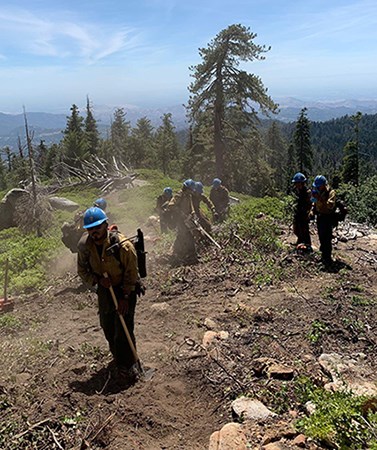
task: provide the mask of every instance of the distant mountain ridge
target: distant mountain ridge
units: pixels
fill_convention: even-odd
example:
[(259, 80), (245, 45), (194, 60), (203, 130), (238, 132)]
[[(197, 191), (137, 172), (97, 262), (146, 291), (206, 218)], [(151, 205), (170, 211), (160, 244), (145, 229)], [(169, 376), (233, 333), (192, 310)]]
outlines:
[[(279, 105), (280, 113), (271, 117), (272, 118), (286, 123), (295, 121), (301, 109), (305, 107), (308, 109), (308, 118), (312, 121), (326, 121), (355, 113), (360, 110), (363, 114), (377, 114), (377, 100), (372, 99), (368, 100), (311, 101), (307, 101), (290, 97), (292, 98), (276, 98), (275, 100)], [(70, 111), (65, 114), (59, 113), (27, 112), (28, 127), (34, 132), (34, 144), (43, 139), (47, 145), (59, 142), (62, 137), (62, 132), (65, 128)], [(127, 105), (123, 107), (126, 112), (126, 119), (134, 126), (140, 118), (147, 117), (155, 128), (161, 124), (163, 114), (170, 113), (177, 130), (187, 129), (186, 111), (183, 105), (175, 105), (163, 108), (143, 108)], [(0, 148), (9, 145), (12, 149), (17, 146), (18, 135), (23, 140), (25, 135), (23, 114), (8, 114), (0, 112)], [(116, 108), (104, 105), (93, 106), (93, 113), (101, 133), (105, 136)], [(80, 111), (84, 115), (86, 107), (81, 107)]]
[(284, 122), (294, 122), (302, 108), (306, 107), (308, 118), (312, 121), (319, 121), (321, 122), (342, 117), (346, 115), (352, 115), (359, 111), (365, 114), (377, 114), (377, 100), (373, 99), (364, 99), (324, 101), (306, 101), (290, 97), (280, 98), (274, 100), (279, 104), (280, 112), (275, 118)]

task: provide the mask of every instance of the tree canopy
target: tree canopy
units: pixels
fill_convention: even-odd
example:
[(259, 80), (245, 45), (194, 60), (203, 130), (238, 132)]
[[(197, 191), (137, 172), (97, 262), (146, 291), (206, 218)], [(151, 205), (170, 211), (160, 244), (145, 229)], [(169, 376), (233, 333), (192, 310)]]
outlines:
[[(267, 90), (259, 77), (240, 68), (240, 64), (264, 59), (264, 54), (270, 49), (265, 46), (255, 44), (254, 40), (257, 35), (248, 28), (239, 24), (234, 24), (223, 30), (204, 48), (199, 49), (199, 54), (202, 59), (201, 63), (190, 68), (194, 80), (189, 87), (190, 95), (188, 106), (189, 115), (194, 127), (206, 122), (206, 128), (212, 135), (212, 145), (215, 157), (215, 171), (217, 176), (224, 178), (231, 178), (231, 175), (226, 173), (225, 166), (225, 158), (231, 158), (231, 151), (228, 139), (229, 130), (235, 131), (233, 124), (236, 122), (243, 127), (254, 127), (257, 121), (257, 111), (264, 113), (276, 111), (277, 106), (267, 94)], [(235, 137), (242, 140), (245, 136), (239, 135)]]

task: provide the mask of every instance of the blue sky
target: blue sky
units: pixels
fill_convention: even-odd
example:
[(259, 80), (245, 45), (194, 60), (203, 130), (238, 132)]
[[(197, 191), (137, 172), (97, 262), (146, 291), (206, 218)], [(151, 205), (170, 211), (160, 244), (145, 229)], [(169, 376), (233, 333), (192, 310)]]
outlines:
[(364, 98), (377, 99), (377, 2), (373, 0), (257, 0), (60, 0), (0, 1), (0, 112), (21, 112), (24, 104), (27, 111), (56, 111), (68, 112), (73, 103), (84, 105), (87, 94), (94, 105), (155, 107), (187, 103), (190, 78), (188, 67), (200, 62), (198, 48), (206, 46), (221, 30), (234, 23), (241, 23), (257, 34), (256, 43), (272, 47), (264, 60), (248, 64), (247, 70), (260, 76), (274, 99), (288, 96), (311, 100)]

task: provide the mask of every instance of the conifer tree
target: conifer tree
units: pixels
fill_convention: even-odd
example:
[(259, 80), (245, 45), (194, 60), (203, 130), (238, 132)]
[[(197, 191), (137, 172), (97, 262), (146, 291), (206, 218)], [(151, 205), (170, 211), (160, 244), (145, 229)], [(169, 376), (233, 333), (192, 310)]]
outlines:
[(6, 168), (3, 160), (0, 156), (0, 190), (5, 190), (7, 186), (6, 175)]
[(154, 129), (152, 125), (150, 120), (146, 117), (142, 117), (137, 121), (136, 126), (132, 129), (131, 134), (131, 139), (132, 143), (131, 148), (131, 164), (135, 167), (152, 167), (153, 163), (153, 157), (154, 147), (153, 149), (154, 141), (153, 142), (154, 134)]
[(355, 141), (349, 141), (344, 148), (344, 152), (342, 174), (342, 178), (343, 182), (352, 184), (356, 186), (358, 185), (359, 171), (359, 165), (358, 150), (357, 145)]
[(297, 168), (295, 160), (295, 148), (293, 143), (291, 142), (288, 147), (287, 154), (287, 162), (285, 174), (285, 187), (286, 193), (290, 192), (292, 187), (292, 183), (291, 181), (294, 175), (297, 171)]
[(130, 124), (126, 119), (126, 113), (123, 108), (117, 108), (114, 113), (113, 120), (110, 131), (111, 133), (111, 140), (113, 152), (113, 156), (120, 157), (123, 161), (127, 165), (131, 164), (130, 158), (129, 143), (130, 130), (131, 128)]
[(162, 125), (158, 129), (156, 135), (156, 154), (159, 167), (165, 175), (169, 173), (169, 169), (170, 169), (172, 165), (172, 161), (178, 159), (179, 146), (175, 132), (175, 128), (172, 122), (172, 113), (165, 113), (162, 118)]
[(45, 141), (41, 139), (39, 144), (35, 149), (35, 164), (38, 175), (44, 174), (44, 168), (45, 166), (48, 153), (48, 149), (46, 145), (45, 146)]
[(295, 147), (296, 159), (298, 166), (298, 170), (306, 175), (310, 173), (312, 169), (313, 154), (311, 145), (310, 126), (310, 122), (307, 116), (307, 108), (303, 108), (300, 113), (297, 121), (293, 139)]
[(3, 149), (3, 152), (5, 156), (7, 163), (7, 170), (9, 173), (12, 169), (11, 162), (12, 158), (12, 154), (11, 150), (9, 146), (5, 146)]
[(47, 150), (46, 159), (45, 157), (44, 164), (42, 170), (46, 178), (52, 178), (55, 173), (62, 174), (62, 167), (58, 163), (62, 156), (62, 151), (61, 144), (53, 143)]
[(79, 114), (79, 110), (77, 106), (73, 104), (70, 110), (71, 112), (71, 116), (67, 117), (67, 123), (66, 127), (64, 131), (64, 136), (62, 144), (63, 146), (63, 153), (67, 163), (73, 166), (78, 166), (80, 160), (84, 157), (86, 148), (85, 142), (85, 138), (83, 128), (83, 118)]
[(351, 183), (356, 186), (360, 185), (359, 184), (359, 170), (360, 166), (359, 155), (359, 130), (359, 124), (362, 117), (362, 113), (360, 112), (355, 113), (357, 114), (350, 116), (354, 126), (353, 130), (354, 134), (354, 138), (346, 144), (343, 150), (343, 157), (342, 178), (345, 183)]
[(262, 113), (276, 110), (277, 106), (267, 94), (267, 90), (258, 76), (249, 73), (239, 68), (240, 63), (264, 59), (263, 54), (270, 49), (256, 44), (252, 41), (257, 37), (247, 27), (237, 24), (222, 30), (210, 43), (207, 47), (199, 49), (199, 54), (202, 59), (201, 63), (189, 69), (193, 72), (194, 82), (188, 87), (191, 94), (188, 105), (188, 109), (192, 122), (195, 126), (204, 112), (210, 115), (212, 124), (212, 144), (215, 157), (216, 175), (223, 179), (225, 174), (225, 159), (232, 158), (227, 153), (225, 125), (228, 108), (236, 107), (238, 111), (245, 119), (249, 126), (255, 125), (257, 118), (256, 105)]
[(100, 138), (97, 126), (97, 123), (93, 115), (88, 95), (87, 97), (86, 112), (86, 116), (84, 126), (85, 137), (87, 149), (91, 155), (96, 155), (98, 151), (99, 144)]

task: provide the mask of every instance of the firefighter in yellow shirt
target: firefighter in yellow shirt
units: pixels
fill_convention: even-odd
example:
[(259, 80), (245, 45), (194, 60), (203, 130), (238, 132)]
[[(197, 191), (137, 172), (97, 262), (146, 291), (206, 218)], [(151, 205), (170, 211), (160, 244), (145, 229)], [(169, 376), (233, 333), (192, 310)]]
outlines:
[(335, 210), (336, 200), (336, 192), (329, 186), (326, 178), (322, 175), (317, 175), (312, 185), (312, 201), (314, 205), (313, 209), (317, 217), (317, 226), (320, 245), (320, 249), (322, 256), (322, 261), (326, 267), (332, 265), (332, 245), (333, 219), (333, 215)]
[[(106, 251), (112, 244), (110, 238), (106, 213), (98, 207), (91, 207), (84, 214), (84, 223), (83, 228), (87, 231), (80, 240), (78, 246), (78, 274), (83, 281), (92, 286), (97, 285), (97, 290), (100, 324), (107, 340), (117, 368), (119, 377), (124, 381), (131, 382), (135, 381), (137, 375), (132, 368), (135, 362), (132, 351), (129, 345), (113, 302), (109, 288), (112, 285), (118, 301), (118, 311), (124, 318), (132, 340), (135, 346), (134, 325), (134, 319), (136, 304), (136, 285), (139, 278), (138, 270), (137, 255), (133, 244), (121, 234), (119, 240), (119, 260), (113, 254)], [(108, 279), (103, 275), (108, 273)]]
[(192, 200), (192, 196), (195, 188), (195, 182), (191, 179), (184, 180), (184, 182), (180, 191), (176, 193), (168, 204), (165, 209), (166, 213), (174, 215), (176, 219), (177, 233), (173, 248), (173, 256), (177, 261), (188, 264), (197, 263), (197, 252), (193, 232), (190, 228), (189, 220), (191, 216), (195, 214)]

